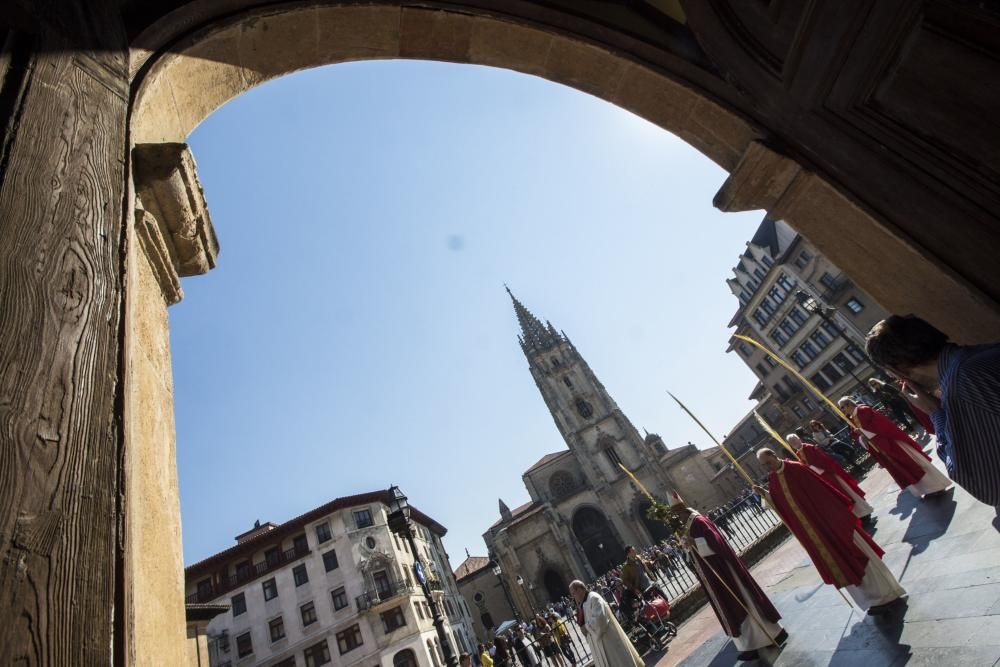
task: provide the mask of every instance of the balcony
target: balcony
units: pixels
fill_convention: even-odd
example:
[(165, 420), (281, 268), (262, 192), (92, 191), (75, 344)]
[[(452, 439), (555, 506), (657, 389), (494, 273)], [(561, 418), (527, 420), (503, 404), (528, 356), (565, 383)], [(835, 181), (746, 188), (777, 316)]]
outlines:
[(416, 588), (402, 580), (393, 580), (375, 588), (369, 588), (361, 595), (356, 598), (356, 606), (359, 613), (367, 611), (379, 611), (388, 603), (394, 601), (398, 598), (416, 592)]
[(222, 578), (214, 577), (210, 586), (202, 587), (195, 593), (186, 597), (185, 603), (206, 603), (216, 599), (237, 588), (280, 569), (286, 565), (309, 554), (310, 550), (306, 548), (299, 549), (294, 548), (278, 553), (277, 557), (254, 564), (249, 568), (237, 571), (235, 575)]

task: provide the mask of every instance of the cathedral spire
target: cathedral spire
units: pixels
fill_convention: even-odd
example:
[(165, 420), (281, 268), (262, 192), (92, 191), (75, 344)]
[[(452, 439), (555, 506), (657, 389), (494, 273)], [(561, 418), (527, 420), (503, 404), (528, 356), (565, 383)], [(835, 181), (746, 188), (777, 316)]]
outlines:
[(561, 341), (561, 337), (552, 324), (548, 322), (544, 324), (535, 316), (514, 296), (509, 287), (505, 283), (505, 288), (512, 301), (521, 330), (520, 341), (523, 349), (526, 353), (544, 351), (556, 346)]

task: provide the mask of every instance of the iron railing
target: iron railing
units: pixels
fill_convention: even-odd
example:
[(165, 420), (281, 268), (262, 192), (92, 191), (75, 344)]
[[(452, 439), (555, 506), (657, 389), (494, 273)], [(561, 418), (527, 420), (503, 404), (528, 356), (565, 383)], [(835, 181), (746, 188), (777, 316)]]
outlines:
[(199, 586), (199, 590), (193, 594), (186, 597), (186, 603), (207, 603), (237, 588), (255, 580), (309, 554), (310, 550), (306, 548), (297, 548), (293, 547), (269, 559), (238, 570), (235, 575), (223, 577), (214, 577), (208, 587)]
[(363, 612), (403, 595), (407, 595), (416, 591), (414, 586), (402, 580), (392, 580), (383, 585), (365, 590), (362, 595), (356, 597), (356, 606), (359, 612)]

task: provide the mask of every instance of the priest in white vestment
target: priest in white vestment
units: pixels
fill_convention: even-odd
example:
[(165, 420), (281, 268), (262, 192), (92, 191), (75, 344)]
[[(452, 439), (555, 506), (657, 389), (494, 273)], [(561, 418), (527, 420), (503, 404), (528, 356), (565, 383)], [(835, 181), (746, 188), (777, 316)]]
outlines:
[(569, 585), (571, 594), (583, 610), (584, 627), (591, 650), (595, 667), (644, 667), (644, 663), (640, 655), (618, 622), (608, 604), (599, 594), (589, 591), (583, 582), (576, 580)]

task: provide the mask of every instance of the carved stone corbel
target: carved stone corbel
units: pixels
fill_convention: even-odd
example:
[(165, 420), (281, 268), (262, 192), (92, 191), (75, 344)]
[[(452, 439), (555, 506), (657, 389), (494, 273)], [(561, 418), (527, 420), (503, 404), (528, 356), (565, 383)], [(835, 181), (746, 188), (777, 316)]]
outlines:
[(763, 209), (769, 212), (774, 211), (785, 194), (802, 169), (798, 163), (775, 151), (760, 141), (752, 141), (735, 167), (714, 198), (713, 203), (715, 207), (724, 212), (736, 212)]
[(184, 296), (178, 281), (180, 277), (204, 274), (215, 267), (219, 248), (202, 187), (197, 176), (195, 161), (188, 146), (182, 143), (139, 144), (133, 149), (134, 172), (137, 198), (141, 204), (136, 212), (136, 229), (138, 237), (159, 281), (168, 305), (178, 302)]

